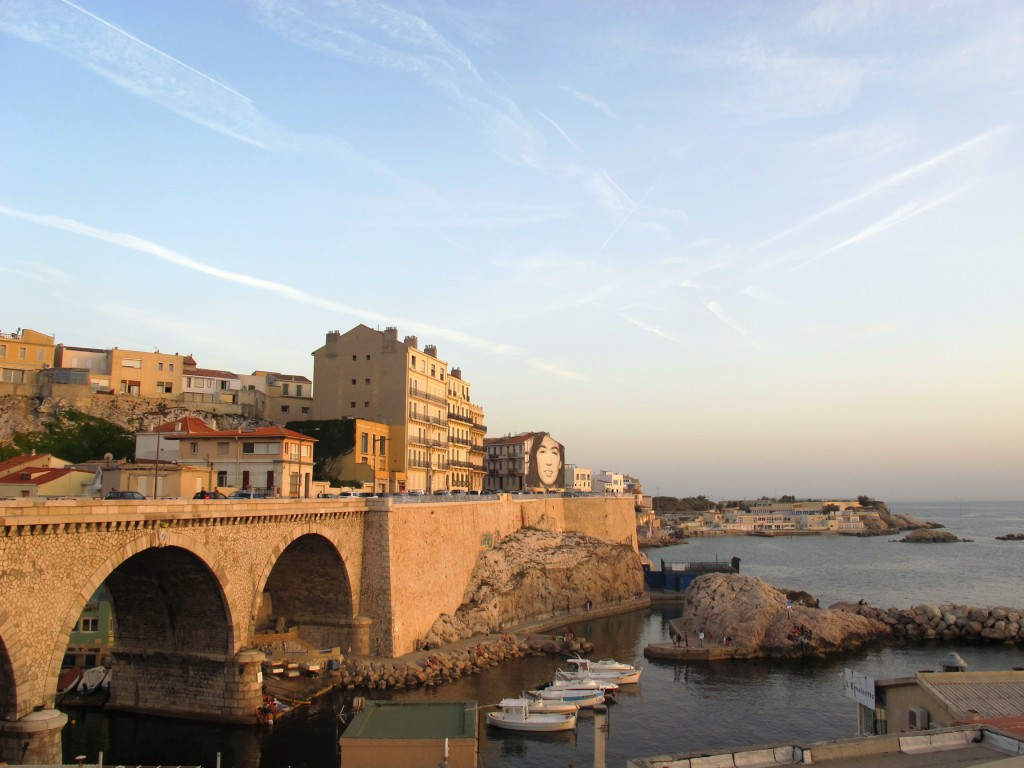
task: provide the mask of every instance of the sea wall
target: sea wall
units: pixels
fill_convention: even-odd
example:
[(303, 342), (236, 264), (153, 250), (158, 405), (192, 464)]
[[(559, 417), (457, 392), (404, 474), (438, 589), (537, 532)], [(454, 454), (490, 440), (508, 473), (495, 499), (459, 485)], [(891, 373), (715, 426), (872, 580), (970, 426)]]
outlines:
[(892, 608), (884, 609), (868, 605), (840, 603), (831, 608), (852, 612), (882, 622), (889, 627), (894, 637), (910, 640), (955, 640), (974, 641), (983, 640), (1008, 643), (1024, 643), (1023, 609), (1004, 607), (978, 607), (967, 605), (941, 604), (924, 604), (905, 609)]

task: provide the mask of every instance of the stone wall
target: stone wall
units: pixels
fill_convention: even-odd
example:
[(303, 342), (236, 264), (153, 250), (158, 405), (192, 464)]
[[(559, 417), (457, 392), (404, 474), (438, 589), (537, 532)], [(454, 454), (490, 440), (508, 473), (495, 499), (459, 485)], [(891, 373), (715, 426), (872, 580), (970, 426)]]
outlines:
[(1024, 609), (1004, 607), (977, 607), (966, 605), (943, 604), (939, 605), (929, 604), (914, 606), (907, 609), (892, 608), (884, 609), (868, 605), (841, 603), (831, 607), (856, 613), (880, 621), (888, 626), (895, 637), (911, 640), (931, 640), (935, 639), (975, 641), (980, 640), (1009, 643), (1024, 643)]

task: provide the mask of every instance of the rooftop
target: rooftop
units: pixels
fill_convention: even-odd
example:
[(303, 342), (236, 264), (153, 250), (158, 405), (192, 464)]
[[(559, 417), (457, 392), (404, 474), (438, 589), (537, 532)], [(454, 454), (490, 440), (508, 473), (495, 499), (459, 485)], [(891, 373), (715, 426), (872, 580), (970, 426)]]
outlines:
[(347, 739), (456, 739), (476, 737), (477, 705), (475, 701), (432, 702), (428, 703), (380, 702), (366, 702), (366, 709), (356, 715), (341, 737), (343, 741)]

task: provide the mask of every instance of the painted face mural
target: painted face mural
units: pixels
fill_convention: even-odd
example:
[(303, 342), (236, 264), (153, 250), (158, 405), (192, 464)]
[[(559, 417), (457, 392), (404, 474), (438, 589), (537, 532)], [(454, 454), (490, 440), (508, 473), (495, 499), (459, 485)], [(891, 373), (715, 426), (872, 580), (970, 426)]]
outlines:
[(555, 488), (561, 487), (564, 467), (564, 450), (562, 445), (555, 440), (549, 435), (545, 433), (534, 437), (531, 449), (531, 459), (529, 475), (527, 481), (531, 487)]

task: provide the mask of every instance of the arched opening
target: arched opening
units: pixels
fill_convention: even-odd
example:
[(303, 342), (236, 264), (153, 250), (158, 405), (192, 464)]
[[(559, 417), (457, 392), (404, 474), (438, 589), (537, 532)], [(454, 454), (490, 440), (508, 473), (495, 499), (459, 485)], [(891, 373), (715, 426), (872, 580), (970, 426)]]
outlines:
[[(310, 649), (351, 644), (350, 631), (353, 614), (352, 588), (345, 564), (333, 543), (320, 535), (306, 534), (297, 538), (280, 554), (267, 579), (256, 619), (257, 643), (260, 636), (286, 637)], [(289, 640), (278, 640), (277, 650)]]
[(105, 582), (111, 598), (116, 625), (114, 648), (118, 654), (153, 653), (196, 655), (205, 654), (231, 655), (233, 649), (232, 627), (222, 590), (215, 576), (199, 558), (185, 549), (169, 546), (148, 549), (126, 560), (109, 575)]

